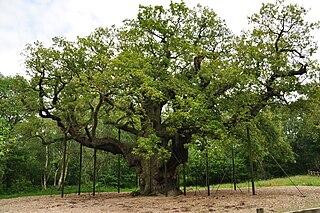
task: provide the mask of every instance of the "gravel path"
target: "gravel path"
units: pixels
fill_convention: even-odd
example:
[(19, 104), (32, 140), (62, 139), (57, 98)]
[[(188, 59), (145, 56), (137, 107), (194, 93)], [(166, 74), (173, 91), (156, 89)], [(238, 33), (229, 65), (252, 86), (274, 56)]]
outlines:
[(49, 196), (42, 196), (24, 197), (9, 199), (0, 199), (0, 212), (12, 213), (21, 212), (25, 213), (44, 212), (60, 212), (83, 213), (93, 212), (96, 213), (102, 212), (106, 213), (117, 212), (128, 212), (132, 213), (136, 212), (147, 213), (174, 212), (256, 212), (256, 208), (264, 208), (265, 212), (281, 212), (306, 208), (316, 207), (320, 207), (320, 187), (298, 187), (306, 197), (304, 197), (293, 187), (263, 187), (256, 190), (257, 195), (253, 196), (245, 189), (234, 191), (230, 189), (221, 189), (217, 192), (213, 190), (210, 197), (206, 196), (206, 191), (188, 191), (187, 196), (166, 197), (164, 196), (142, 197), (133, 197), (128, 193), (98, 193), (94, 196), (87, 194), (78, 195), (74, 194), (67, 195), (63, 198), (57, 195)]

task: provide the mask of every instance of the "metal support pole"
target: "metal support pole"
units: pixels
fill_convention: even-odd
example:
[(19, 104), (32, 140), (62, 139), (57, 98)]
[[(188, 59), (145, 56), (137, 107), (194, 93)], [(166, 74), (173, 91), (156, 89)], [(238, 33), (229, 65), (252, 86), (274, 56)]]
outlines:
[(177, 184), (176, 182), (178, 190), (180, 190), (180, 170), (178, 166), (177, 169)]
[[(118, 158), (117, 171), (117, 188), (119, 194), (120, 192), (120, 154), (118, 154)], [(118, 132), (118, 143), (120, 144), (121, 135), (121, 131), (119, 127)]]
[(232, 166), (233, 170), (232, 168), (233, 176), (233, 183), (234, 189), (236, 192), (237, 186), (236, 179), (235, 164), (235, 155), (234, 150), (234, 146), (232, 143)]
[(183, 163), (183, 182), (184, 196), (186, 196), (186, 174), (185, 167), (185, 163)]
[(250, 172), (252, 187), (252, 194), (255, 195), (255, 191), (254, 178), (254, 174), (252, 173), (254, 173), (253, 169), (254, 171), (253, 165), (253, 161), (252, 146), (250, 138), (250, 131), (248, 126), (246, 127), (247, 131), (248, 147), (249, 158), (250, 166)]
[(94, 169), (93, 174), (93, 196), (95, 196), (96, 186), (96, 163), (97, 155), (96, 157), (97, 150), (98, 149), (94, 148), (94, 166), (93, 171)]
[(80, 195), (81, 191), (81, 184), (82, 168), (82, 160), (83, 146), (84, 145), (80, 144), (80, 148), (79, 161), (79, 173), (78, 188), (78, 195)]
[(63, 159), (63, 166), (62, 170), (63, 168), (61, 187), (61, 196), (62, 198), (64, 197), (64, 193), (65, 179), (66, 165), (66, 161), (67, 145), (67, 141), (66, 137), (67, 137), (65, 134), (64, 140), (64, 144)]
[(206, 178), (207, 192), (209, 197), (210, 195), (210, 188), (209, 177), (209, 173), (208, 169), (209, 165), (208, 160), (208, 154), (207, 149), (205, 154), (206, 168)]
[(152, 169), (151, 164), (152, 166), (151, 158), (150, 156), (149, 163), (149, 194), (151, 194), (152, 190)]
[(167, 162), (165, 159), (164, 163), (164, 167), (165, 173), (164, 171), (165, 175), (165, 195), (167, 198), (168, 194), (168, 190), (167, 175)]

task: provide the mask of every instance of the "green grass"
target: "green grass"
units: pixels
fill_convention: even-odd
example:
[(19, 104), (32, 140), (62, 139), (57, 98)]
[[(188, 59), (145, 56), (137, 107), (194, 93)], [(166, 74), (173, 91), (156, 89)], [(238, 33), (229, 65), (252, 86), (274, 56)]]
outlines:
[[(271, 180), (255, 180), (255, 183), (256, 187), (286, 186), (293, 186), (293, 183), (289, 180), (291, 179), (297, 187), (298, 186), (320, 186), (320, 177), (318, 176), (299, 175), (297, 176), (291, 176), (290, 179), (288, 177), (269, 179)], [(242, 188), (247, 188), (249, 183), (251, 187), (251, 181), (250, 183), (246, 182), (242, 183), (237, 183), (237, 187)], [(232, 188), (234, 184), (230, 183), (225, 183), (227, 184), (222, 184), (218, 187), (220, 188)], [(188, 187), (188, 190), (193, 190), (196, 188), (194, 187)], [(210, 187), (213, 188), (217, 188), (218, 186), (219, 185), (214, 185)], [(206, 187), (198, 187), (198, 189), (206, 189)]]
[[(61, 194), (61, 189), (58, 189), (54, 187), (50, 187), (46, 189), (48, 190), (38, 190), (31, 192), (24, 192), (5, 194), (0, 194), (0, 199), (4, 199), (21, 197), (30, 196), (34, 196), (53, 195), (57, 195)], [(96, 192), (117, 192), (117, 188), (113, 187), (97, 186), (96, 188)], [(64, 194), (74, 194), (78, 193), (78, 186), (66, 186), (64, 190)], [(88, 185), (84, 184), (81, 187), (81, 193), (92, 193), (92, 185)], [(121, 192), (130, 192), (136, 190), (136, 189), (125, 188), (121, 188)]]
[(258, 186), (293, 186), (293, 183), (289, 180), (291, 179), (294, 183), (295, 185), (300, 186), (320, 186), (320, 177), (318, 176), (299, 175), (298, 176), (294, 176), (289, 178), (277, 178), (269, 180), (258, 181)]
[[(31, 196), (52, 195), (56, 195), (61, 194), (61, 190), (53, 187), (44, 190), (37, 190), (33, 192), (22, 192), (11, 194), (0, 194), (0, 199), (11, 198), (26, 196)], [(294, 176), (290, 177), (293, 182), (298, 186), (320, 186), (320, 176), (297, 175), (299, 176)], [(292, 182), (287, 178), (274, 178), (276, 179), (264, 180), (256, 180), (255, 183), (257, 187), (278, 186), (293, 186)], [(96, 192), (117, 192), (117, 188), (113, 187), (98, 186), (96, 188)], [(72, 194), (78, 192), (78, 186), (66, 186), (64, 194)], [(92, 192), (92, 185), (83, 184), (81, 187), (81, 193)], [(222, 184), (218, 187), (223, 188), (232, 188), (233, 186), (231, 182), (226, 184)], [(243, 183), (237, 183), (238, 188), (244, 188), (248, 187), (248, 182)], [(127, 188), (125, 189), (121, 189), (121, 192), (131, 192), (137, 189), (134, 188)], [(207, 187), (196, 187), (200, 190), (205, 190)], [(187, 190), (195, 190), (195, 187), (188, 187)], [(210, 187), (216, 189), (219, 185), (214, 185)]]

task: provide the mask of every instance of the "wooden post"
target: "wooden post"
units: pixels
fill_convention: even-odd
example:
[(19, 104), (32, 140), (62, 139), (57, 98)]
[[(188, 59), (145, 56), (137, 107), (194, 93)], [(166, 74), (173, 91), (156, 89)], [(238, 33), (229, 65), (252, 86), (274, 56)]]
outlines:
[[(120, 192), (120, 154), (118, 154), (118, 158), (117, 171), (117, 188), (119, 194)], [(121, 135), (121, 131), (119, 127), (118, 132), (118, 143), (120, 144)]]
[(84, 145), (80, 144), (80, 148), (79, 161), (79, 173), (78, 188), (78, 195), (80, 195), (81, 191), (81, 184), (82, 168), (82, 158), (83, 146)]
[(234, 146), (232, 143), (232, 166), (233, 170), (232, 168), (233, 176), (233, 182), (234, 190), (236, 191), (237, 186), (236, 185), (236, 181), (235, 166), (235, 155), (234, 150)]
[(64, 195), (64, 191), (65, 179), (66, 165), (66, 161), (67, 145), (67, 136), (65, 133), (64, 140), (64, 144), (63, 159), (63, 168), (61, 187), (61, 196), (63, 199)]
[(252, 194), (255, 195), (254, 177), (253, 170), (254, 170), (253, 167), (253, 160), (252, 147), (250, 137), (250, 131), (248, 126), (246, 127), (247, 131), (248, 147), (249, 158), (250, 166), (250, 172), (252, 187)]
[(95, 195), (96, 187), (95, 189), (96, 185), (96, 161), (97, 155), (96, 157), (97, 150), (98, 149), (94, 148), (94, 166), (93, 171), (94, 169), (93, 174), (93, 196), (95, 196)]
[(259, 208), (255, 210), (257, 211), (255, 212), (260, 213), (264, 213), (264, 209), (263, 208)]

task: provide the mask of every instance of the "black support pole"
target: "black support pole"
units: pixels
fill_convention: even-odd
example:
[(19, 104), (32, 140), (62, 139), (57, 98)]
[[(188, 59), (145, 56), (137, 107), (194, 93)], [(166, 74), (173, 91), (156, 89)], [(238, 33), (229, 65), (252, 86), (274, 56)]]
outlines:
[[(117, 188), (119, 194), (120, 192), (120, 154), (118, 154), (118, 158), (117, 171)], [(118, 142), (120, 145), (121, 135), (121, 131), (119, 127), (118, 132)]]
[(237, 186), (236, 179), (235, 163), (235, 155), (234, 150), (234, 146), (232, 143), (232, 166), (233, 178), (233, 182), (234, 190), (236, 191)]
[(62, 198), (64, 197), (64, 193), (65, 179), (66, 165), (66, 161), (67, 145), (67, 141), (66, 137), (67, 137), (65, 134), (64, 140), (64, 144), (63, 159), (63, 166), (62, 170), (63, 168), (62, 175), (61, 190), (61, 196)]
[(248, 147), (249, 158), (250, 166), (250, 172), (252, 187), (252, 194), (255, 195), (255, 191), (254, 178), (254, 174), (252, 173), (254, 173), (253, 169), (254, 171), (253, 165), (253, 161), (252, 146), (250, 136), (250, 130), (248, 126), (245, 128), (247, 129), (247, 133)]
[(164, 163), (165, 177), (164, 176), (165, 182), (165, 195), (167, 198), (168, 194), (168, 190), (167, 175), (167, 162), (165, 159)]
[(207, 167), (209, 167), (208, 158), (208, 154), (207, 149), (205, 155), (205, 159), (206, 163), (205, 161), (206, 169), (206, 179), (207, 193), (209, 197), (210, 195), (210, 190), (209, 175), (209, 171), (208, 173), (209, 168)]
[(149, 163), (149, 194), (151, 194), (152, 190), (152, 161), (150, 156)]
[(81, 184), (82, 168), (82, 160), (83, 146), (84, 145), (80, 144), (80, 148), (79, 161), (79, 173), (78, 188), (78, 195), (80, 195), (81, 191)]
[(178, 166), (177, 168), (177, 184), (176, 182), (177, 186), (177, 189), (180, 190), (180, 170)]
[(184, 196), (186, 196), (186, 172), (185, 169), (186, 171), (185, 164), (185, 163), (183, 163), (183, 186)]
[(94, 161), (93, 176), (93, 196), (95, 196), (96, 186), (96, 165), (97, 155), (96, 157), (97, 150), (98, 149), (94, 148)]

